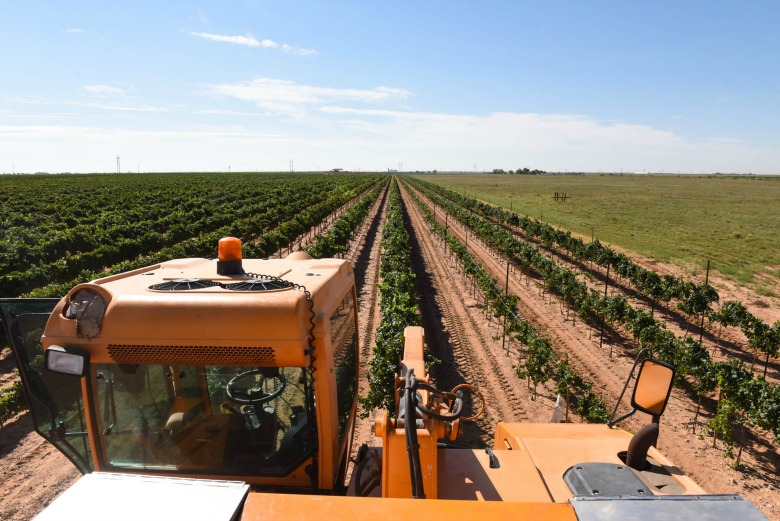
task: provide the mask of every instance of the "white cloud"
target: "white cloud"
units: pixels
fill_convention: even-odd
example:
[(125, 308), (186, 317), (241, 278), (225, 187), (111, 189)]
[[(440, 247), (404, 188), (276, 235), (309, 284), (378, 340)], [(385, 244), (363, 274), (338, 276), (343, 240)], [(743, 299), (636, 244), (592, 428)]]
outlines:
[(64, 30), (65, 33), (74, 34), (81, 34), (85, 33), (85, 30), (80, 28), (69, 28)]
[(267, 39), (260, 41), (251, 36), (231, 35), (221, 35), (198, 32), (190, 32), (190, 34), (212, 41), (228, 43), (253, 47), (278, 48), (279, 44), (271, 40)]
[(267, 113), (254, 112), (242, 111), (230, 110), (210, 109), (195, 110), (196, 114), (224, 115), (235, 116), (265, 116), (270, 115)]
[(93, 85), (86, 85), (82, 86), (82, 90), (88, 94), (103, 98), (112, 97), (122, 97), (127, 95), (135, 90), (133, 86), (125, 88), (101, 84), (95, 84)]
[(0, 110), (0, 115), (10, 118), (21, 119), (36, 119), (43, 120), (60, 119), (76, 115), (72, 113), (55, 113), (33, 114), (20, 114), (14, 113), (10, 111), (4, 110)]
[(229, 43), (251, 47), (259, 47), (271, 49), (277, 49), (290, 54), (295, 54), (305, 56), (314, 56), (318, 53), (315, 50), (291, 46), (287, 44), (281, 44), (272, 40), (268, 39), (259, 40), (250, 35), (223, 35), (201, 32), (194, 32), (190, 31), (189, 34), (208, 40), (218, 42)]
[(145, 130), (135, 131), (112, 128), (47, 125), (0, 125), (0, 142), (6, 146), (3, 156), (24, 171), (113, 171), (116, 154), (129, 164), (140, 163), (142, 170), (220, 170), (231, 164), (234, 170), (286, 170), (292, 157), (297, 170), (340, 167), (349, 169), (383, 170), (403, 162), (405, 170), (470, 170), (475, 162), (481, 169), (531, 167), (555, 171), (603, 171), (734, 172), (779, 173), (780, 151), (720, 140), (693, 142), (674, 134), (645, 126), (620, 123), (602, 123), (584, 116), (504, 113), (465, 115), (366, 110), (329, 107), (322, 117), (293, 122), (283, 117), (276, 121), (241, 119), (242, 124), (189, 126), (184, 130)]
[(139, 112), (169, 112), (170, 109), (163, 107), (158, 107), (147, 105), (137, 105), (137, 106), (113, 104), (87, 103), (73, 103), (73, 105), (106, 110)]
[(304, 56), (312, 57), (317, 55), (318, 53), (316, 50), (312, 49), (296, 47), (291, 46), (286, 44), (281, 44), (281, 50), (286, 53), (299, 55)]
[[(554, 171), (597, 171), (736, 172), (779, 173), (780, 150), (752, 145), (723, 135), (694, 141), (674, 133), (644, 125), (599, 120), (585, 115), (495, 112), (486, 114), (449, 114), (401, 109), (412, 93), (405, 89), (382, 86), (368, 89), (323, 87), (270, 78), (258, 78), (250, 81), (212, 85), (207, 92), (230, 102), (223, 106), (166, 108), (138, 103), (130, 106), (125, 99), (109, 97), (129, 88), (100, 85), (85, 86), (85, 92), (109, 98), (67, 104), (110, 111), (171, 112), (171, 117), (150, 114), (129, 118), (143, 130), (54, 125), (8, 124), (0, 127), (0, 144), (4, 145), (2, 156), (30, 171), (111, 171), (117, 153), (152, 170), (218, 170), (230, 163), (235, 169), (286, 170), (292, 157), (298, 170), (339, 167), (348, 169), (383, 170), (403, 162), (405, 170), (470, 170), (475, 162), (481, 169), (531, 167)], [(46, 101), (35, 98), (13, 99), (20, 104), (42, 104)], [(111, 113), (104, 119), (114, 124), (123, 118)], [(173, 114), (188, 114), (187, 124), (179, 122)], [(201, 114), (200, 122), (191, 120)], [(10, 115), (4, 108), (0, 115)]]
[(51, 100), (33, 96), (9, 96), (4, 98), (4, 102), (5, 101), (12, 104), (31, 105), (49, 105), (53, 103)]
[(236, 83), (215, 85), (211, 87), (211, 92), (218, 95), (230, 97), (244, 101), (250, 101), (272, 113), (290, 115), (304, 115), (308, 107), (326, 103), (351, 102), (366, 103), (405, 99), (413, 95), (408, 90), (381, 86), (371, 89), (342, 89), (298, 84), (292, 81), (267, 78), (258, 78), (250, 81)]
[[(8, 165), (7, 172), (11, 171), (10, 162), (16, 163), (16, 172), (46, 171), (51, 172), (115, 172), (116, 156), (120, 154), (124, 171), (211, 171), (226, 170), (226, 165), (233, 164), (233, 171), (258, 169), (257, 156), (271, 157), (273, 151), (283, 147), (291, 138), (285, 134), (252, 130), (241, 127), (208, 127), (195, 130), (177, 131), (136, 131), (99, 127), (42, 125), (0, 125), (0, 142), (13, 148), (13, 154), (3, 154), (7, 161), (0, 165), (1, 174)], [(41, 150), (45, 150), (50, 156), (41, 155)], [(285, 158), (285, 169), (289, 158)], [(276, 169), (282, 170), (281, 163)]]

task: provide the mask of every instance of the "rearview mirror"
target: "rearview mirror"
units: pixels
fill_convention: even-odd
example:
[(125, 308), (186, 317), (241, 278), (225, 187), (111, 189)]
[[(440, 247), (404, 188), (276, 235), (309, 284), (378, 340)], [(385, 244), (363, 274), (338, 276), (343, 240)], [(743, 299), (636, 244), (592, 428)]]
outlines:
[[(631, 416), (638, 410), (653, 416), (653, 422), (656, 423), (658, 418), (664, 411), (670, 395), (675, 373), (674, 367), (669, 364), (650, 358), (643, 359), (642, 355), (647, 351), (643, 349), (637, 356), (618, 400), (607, 424), (610, 427)], [(640, 360), (641, 363), (631, 401), (632, 410), (615, 419), (617, 411)]]
[(632, 408), (654, 416), (662, 415), (668, 402), (672, 387), (675, 371), (672, 366), (654, 359), (645, 359), (640, 367), (631, 401)]

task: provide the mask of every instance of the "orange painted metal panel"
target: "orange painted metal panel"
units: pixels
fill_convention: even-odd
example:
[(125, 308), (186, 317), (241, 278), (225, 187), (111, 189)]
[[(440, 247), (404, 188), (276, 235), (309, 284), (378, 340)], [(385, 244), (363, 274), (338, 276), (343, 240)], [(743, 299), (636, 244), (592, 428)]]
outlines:
[(492, 521), (507, 520), (515, 521), (525, 519), (537, 521), (577, 521), (573, 509), (569, 504), (459, 501), (449, 500), (420, 500), (396, 498), (364, 498), (310, 495), (293, 495), (258, 493), (250, 493), (244, 506), (241, 521), (264, 521), (268, 520), (281, 521), (311, 521), (314, 516), (320, 519), (384, 519), (390, 517), (401, 519), (444, 519), (448, 521), (471, 521), (485, 519)]
[(504, 450), (494, 452), (498, 462), (498, 468), (490, 468), (489, 455), (483, 450), (451, 449), (439, 449), (439, 471), (438, 498), (443, 499), (542, 503), (553, 501), (528, 452), (516, 450)]
[[(563, 474), (571, 467), (582, 462), (600, 462), (624, 464), (617, 454), (627, 449), (631, 435), (624, 431), (610, 428), (603, 424), (535, 424), (501, 423), (503, 431), (524, 447), (529, 453), (546, 484), (555, 502), (566, 502), (573, 496), (568, 486), (563, 480)], [(685, 488), (685, 494), (700, 494), (705, 492), (686, 476), (656, 449), (651, 449), (649, 455), (670, 472)]]
[[(82, 284), (71, 290), (70, 295), (84, 288), (99, 292), (107, 304), (99, 335), (90, 339), (77, 337), (75, 321), (64, 318), (63, 312), (67, 298), (59, 303), (48, 323), (43, 340), (44, 347), (54, 344), (79, 347), (89, 352), (91, 363), (115, 363), (107, 347), (112, 344), (127, 357), (136, 352), (143, 358), (135, 363), (151, 363), (148, 357), (159, 356), (158, 349), (180, 350), (183, 356), (199, 359), (177, 363), (205, 363), (198, 357), (199, 350), (211, 365), (258, 365), (241, 362), (251, 355), (246, 352), (256, 350), (258, 358), (267, 359), (272, 356), (276, 366), (307, 366), (310, 362), (307, 353), (310, 308), (299, 290), (290, 289), (258, 293), (230, 291), (219, 286), (187, 291), (153, 291), (148, 288), (154, 284), (173, 280), (194, 278), (228, 284), (250, 279), (246, 275), (226, 276), (216, 274), (216, 260), (200, 259), (180, 259)], [(337, 260), (252, 260), (244, 260), (244, 269), (249, 272), (282, 277), (286, 280), (304, 286), (312, 293), (318, 315), (332, 312), (343, 297), (347, 287), (354, 284), (354, 274), (349, 262)], [(231, 364), (231, 358), (240, 360)]]

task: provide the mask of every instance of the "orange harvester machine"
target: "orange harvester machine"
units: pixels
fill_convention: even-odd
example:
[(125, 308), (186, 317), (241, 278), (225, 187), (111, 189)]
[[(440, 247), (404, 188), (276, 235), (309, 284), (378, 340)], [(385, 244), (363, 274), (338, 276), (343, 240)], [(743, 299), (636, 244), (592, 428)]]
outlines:
[(76, 286), (63, 299), (7, 299), (0, 301), (3, 323), (18, 361), (37, 431), (72, 461), (85, 475), (41, 513), (38, 519), (243, 519), (345, 519), (405, 515), (421, 517), (557, 520), (698, 518), (748, 521), (765, 518), (752, 504), (734, 495), (708, 495), (654, 447), (673, 377), (673, 369), (653, 360), (642, 361), (631, 402), (632, 410), (647, 413), (652, 420), (634, 436), (608, 425), (497, 423), (493, 444), (486, 448), (458, 448), (457, 441), (462, 424), (480, 415), (479, 381), (448, 391), (437, 390), (425, 373), (423, 329), (411, 326), (405, 330), (405, 350), (396, 375), (396, 406), (393, 414), (381, 410), (375, 417), (375, 447), (362, 446), (353, 465), (349, 460), (357, 410), (359, 351), (354, 269), (340, 259), (313, 259), (300, 251), (282, 259), (241, 259), (241, 242), (231, 238), (220, 241), (220, 259), (184, 259), (169, 261)]

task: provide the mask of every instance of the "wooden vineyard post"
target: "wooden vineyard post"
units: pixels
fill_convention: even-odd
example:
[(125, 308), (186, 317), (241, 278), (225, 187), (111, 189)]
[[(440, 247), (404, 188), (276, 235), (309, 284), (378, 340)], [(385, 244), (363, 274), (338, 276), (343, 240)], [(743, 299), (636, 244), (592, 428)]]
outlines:
[[(447, 212), (445, 218), (445, 236), (444, 234), (445, 238), (448, 232), (448, 222), (449, 212)], [(447, 252), (448, 256), (451, 254), (451, 248), (448, 253)], [(445, 251), (447, 251), (447, 249), (445, 246)]]
[[(699, 343), (701, 344), (702, 343), (704, 327), (705, 315), (705, 311), (702, 311), (701, 323), (700, 328), (700, 336)], [(706, 274), (705, 281), (705, 290), (708, 285), (710, 266), (711, 261), (709, 259), (708, 261)]]
[[(602, 317), (600, 332), (600, 338), (599, 349), (603, 348), (603, 338), (604, 324), (605, 320), (603, 316)], [(609, 278), (609, 272), (611, 264), (612, 263), (608, 263), (605, 284), (605, 288), (604, 295), (606, 299), (607, 294)], [(612, 356), (612, 349), (610, 352), (610, 359)]]
[[(716, 408), (716, 414), (717, 416), (718, 408), (720, 405), (721, 400), (722, 396), (722, 389), (723, 388), (719, 387), (718, 392), (718, 396)], [(713, 442), (712, 447), (715, 448), (716, 446), (718, 432), (717, 429), (713, 429)]]
[(502, 348), (506, 349), (505, 355), (508, 356), (509, 352), (508, 346), (506, 346), (506, 325), (509, 311), (508, 306), (508, 286), (509, 278), (510, 262), (507, 258), (506, 280), (505, 284), (504, 315), (503, 329), (502, 342)]

